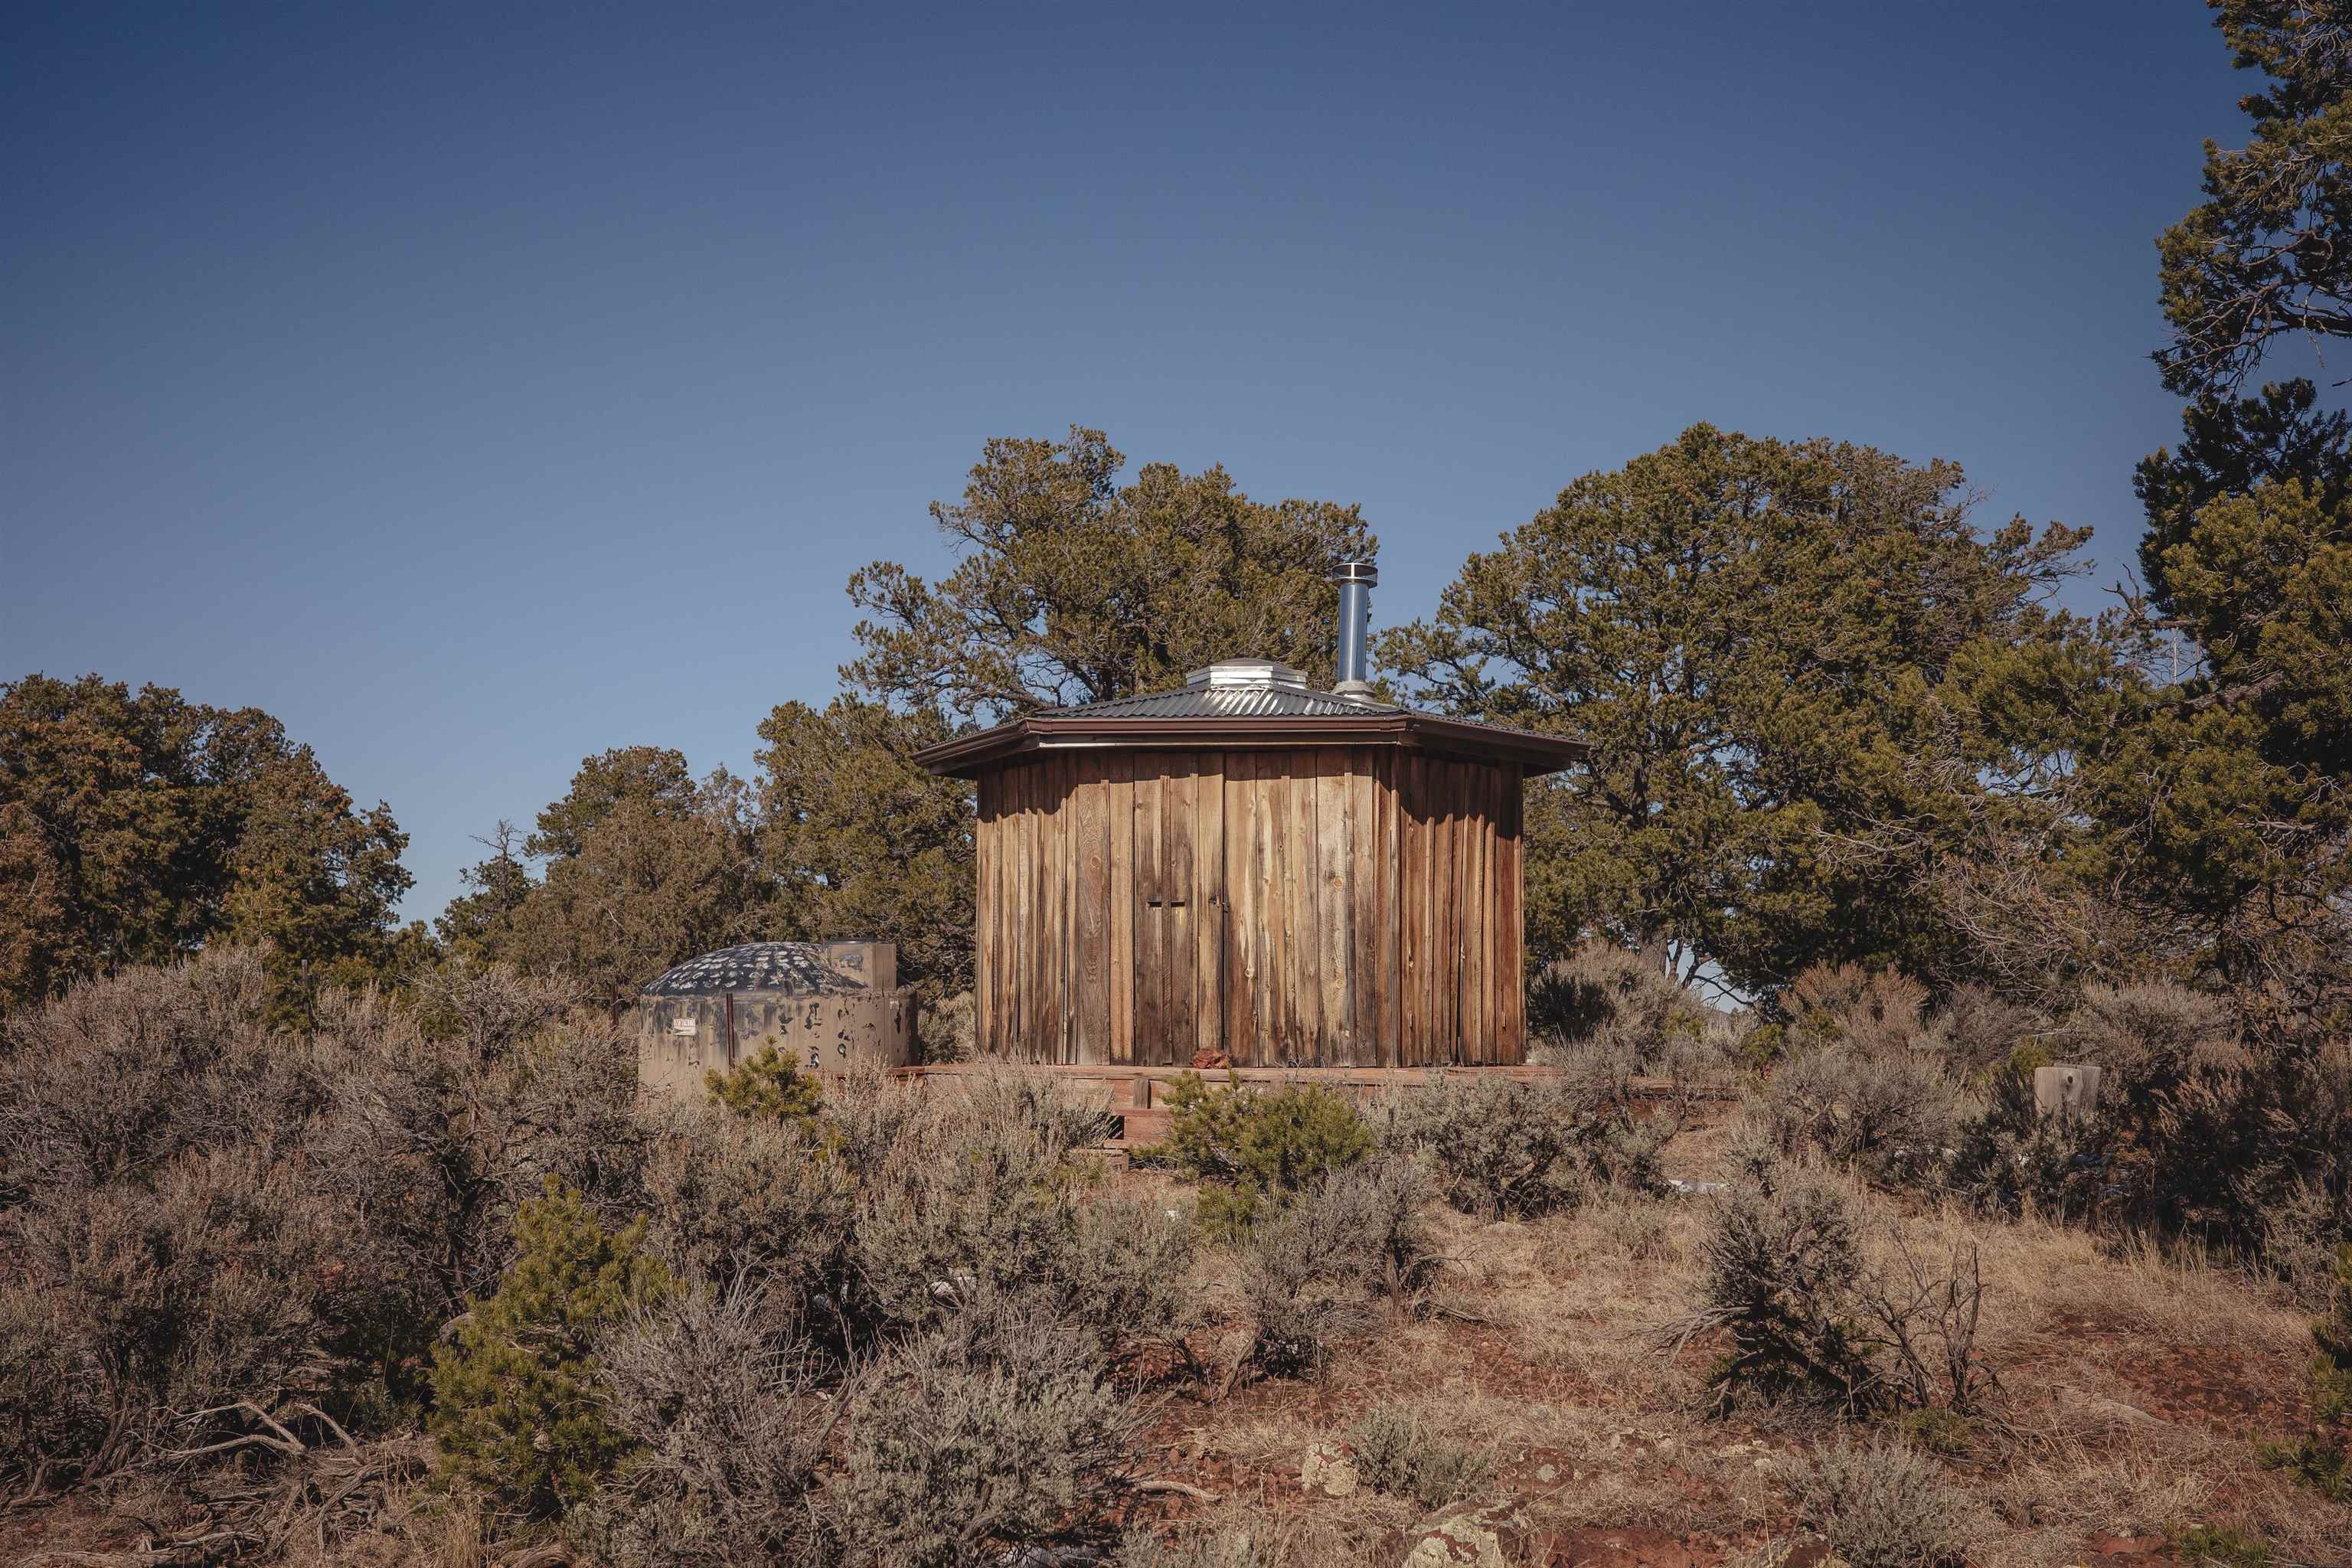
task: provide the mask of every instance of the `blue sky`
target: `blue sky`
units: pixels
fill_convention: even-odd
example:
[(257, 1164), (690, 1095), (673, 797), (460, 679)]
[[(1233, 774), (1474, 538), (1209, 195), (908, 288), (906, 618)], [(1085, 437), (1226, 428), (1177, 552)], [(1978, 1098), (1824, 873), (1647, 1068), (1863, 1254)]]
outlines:
[(947, 566), (925, 504), (955, 494), (986, 437), (1101, 426), (1132, 459), (1224, 466), (1252, 495), (1359, 501), (1383, 539), (1378, 623), (1426, 614), (1465, 552), (1528, 518), (1578, 473), (1616, 465), (1701, 419), (1761, 435), (1826, 435), (1963, 462), (1995, 521), (2015, 512), (2095, 526), (2099, 585), (2116, 580), (2139, 532), (2130, 465), (2178, 428), (2145, 353), (2159, 341), (2152, 237), (2196, 200), (2200, 139), (2243, 140), (2237, 77), (2200, 3), (1778, 5), (1694, 0), (1675, 6), (969, 7), (6, 5), (0, 29), (0, 675), (100, 673), (276, 712), (364, 803), (385, 799), (413, 836), (411, 916), (436, 912), (497, 819), (528, 820), (593, 750), (646, 742), (749, 773), (757, 721), (782, 700), (824, 700), (851, 647), (845, 577), (872, 558)]

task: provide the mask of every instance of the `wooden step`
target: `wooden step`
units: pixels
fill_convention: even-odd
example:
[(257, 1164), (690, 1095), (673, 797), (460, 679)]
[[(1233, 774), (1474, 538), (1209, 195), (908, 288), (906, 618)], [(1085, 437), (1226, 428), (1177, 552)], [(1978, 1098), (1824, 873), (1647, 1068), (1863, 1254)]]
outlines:
[(1163, 1110), (1139, 1110), (1121, 1109), (1123, 1129), (1114, 1146), (1139, 1147), (1162, 1142), (1169, 1134), (1172, 1120), (1171, 1113)]

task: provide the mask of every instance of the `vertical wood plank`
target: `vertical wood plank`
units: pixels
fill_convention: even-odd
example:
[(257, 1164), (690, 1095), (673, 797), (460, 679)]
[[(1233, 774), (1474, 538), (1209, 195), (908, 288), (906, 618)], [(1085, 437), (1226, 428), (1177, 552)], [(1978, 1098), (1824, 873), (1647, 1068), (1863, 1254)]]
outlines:
[(1324, 1066), (1329, 1058), (1323, 1048), (1320, 932), (1316, 880), (1318, 835), (1314, 752), (1301, 750), (1286, 753), (1291, 767), (1285, 781), (1290, 824), (1291, 872), (1286, 887), (1286, 924), (1288, 934), (1286, 967), (1295, 977), (1288, 1001), (1292, 1021), (1289, 1061), (1303, 1066)]
[(1352, 993), (1353, 936), (1356, 892), (1351, 884), (1353, 852), (1347, 774), (1348, 754), (1340, 748), (1319, 749), (1315, 757), (1317, 873), (1312, 888), (1318, 939), (1319, 1060), (1327, 1065), (1354, 1066), (1355, 1034)]
[(1052, 1059), (1045, 1028), (1052, 963), (1057, 934), (1054, 927), (1048, 813), (1051, 795), (1050, 760), (1043, 758), (1029, 768), (1030, 901), (1028, 940), (1031, 950), (1032, 982), (1025, 999), (1027, 1041), (1026, 1058), (1039, 1063)]
[(1039, 884), (1040, 932), (1045, 938), (1045, 976), (1038, 1011), (1040, 1058), (1048, 1064), (1061, 1061), (1061, 1016), (1068, 1005), (1063, 987), (1063, 974), (1071, 954), (1067, 909), (1062, 907), (1063, 853), (1071, 842), (1060, 812), (1070, 764), (1068, 756), (1049, 753), (1037, 773), (1037, 878)]
[(1491, 907), (1486, 878), (1492, 841), (1492, 825), (1486, 804), (1491, 770), (1480, 763), (1465, 764), (1466, 815), (1470, 831), (1471, 887), (1465, 905), (1468, 919), (1465, 938), (1470, 984), (1465, 994), (1465, 1043), (1475, 1062), (1486, 1062), (1488, 1005), (1486, 971), (1486, 931)]
[(1398, 1016), (1400, 1065), (1421, 1066), (1423, 1060), (1424, 1023), (1422, 1002), (1421, 964), (1423, 945), (1421, 926), (1426, 905), (1424, 889), (1427, 873), (1426, 841), (1420, 819), (1419, 755), (1400, 752), (1391, 763), (1396, 784), (1400, 854), (1399, 868), (1399, 941)]
[(1484, 804), (1486, 767), (1478, 763), (1464, 763), (1461, 782), (1464, 833), (1463, 925), (1464, 984), (1462, 990), (1461, 1025), (1465, 1062), (1485, 1063), (1484, 931), (1486, 903), (1484, 866), (1489, 829)]
[(1236, 751), (1224, 753), (1223, 769), (1223, 952), (1220, 966), (1223, 979), (1223, 1047), (1237, 1066), (1249, 1059), (1250, 1039), (1249, 990), (1251, 960), (1247, 946), (1253, 876), (1250, 858), (1248, 752)]
[(1084, 951), (1082, 901), (1085, 835), (1081, 806), (1085, 799), (1084, 780), (1092, 759), (1076, 752), (1066, 759), (1063, 828), (1066, 852), (1066, 967), (1061, 1004), (1064, 1015), (1062, 1062), (1074, 1065), (1081, 1059), (1082, 1007), (1087, 956)]
[(1068, 813), (1070, 757), (1058, 753), (1049, 762), (1046, 775), (1047, 800), (1045, 863), (1048, 879), (1047, 922), (1052, 935), (1047, 991), (1051, 1001), (1046, 1016), (1050, 1031), (1046, 1043), (1046, 1061), (1067, 1062), (1071, 938), (1069, 886), (1072, 880), (1069, 855), (1071, 845)]
[(1027, 942), (1030, 948), (1031, 982), (1024, 999), (1026, 1044), (1025, 1058), (1038, 1062), (1049, 1061), (1049, 1044), (1045, 1027), (1051, 962), (1055, 938), (1051, 911), (1050, 838), (1047, 817), (1050, 796), (1049, 763), (1043, 759), (1028, 768), (1029, 808), (1027, 812), (1029, 869)]
[(1157, 753), (1138, 755), (1133, 836), (1137, 858), (1136, 885), (1139, 907), (1136, 910), (1137, 952), (1137, 1061), (1155, 1065), (1167, 1061), (1161, 1013), (1163, 973), (1164, 892), (1160, 866), (1163, 834), (1161, 824), (1162, 781), (1160, 773), (1164, 759)]
[(1361, 1066), (1384, 1066), (1388, 1063), (1380, 1030), (1380, 935), (1383, 915), (1382, 884), (1379, 868), (1378, 787), (1372, 771), (1375, 753), (1366, 749), (1347, 753), (1345, 780), (1350, 831), (1350, 902), (1352, 910), (1350, 984), (1355, 1044), (1350, 1060)]
[(1454, 842), (1454, 1060), (1474, 1066), (1478, 1058), (1470, 1049), (1470, 898), (1475, 895), (1473, 880), (1477, 873), (1476, 824), (1470, 814), (1470, 788), (1474, 770), (1458, 761), (1445, 765), (1451, 800), (1451, 833)]
[(1288, 786), (1288, 752), (1261, 752), (1260, 785), (1263, 795), (1266, 833), (1266, 874), (1261, 889), (1269, 1034), (1266, 1066), (1294, 1065), (1297, 971), (1289, 934), (1293, 915), (1289, 888), (1295, 875), (1291, 801)]
[(1110, 1033), (1109, 884), (1108, 808), (1108, 783), (1102, 754), (1074, 757), (1073, 828), (1076, 866), (1074, 944), (1073, 958), (1076, 979), (1074, 1060), (1098, 1064), (1108, 1059)]
[(1195, 798), (1199, 770), (1191, 752), (1171, 755), (1163, 798), (1163, 878), (1165, 885), (1164, 924), (1161, 950), (1164, 971), (1161, 994), (1164, 1060), (1174, 1066), (1189, 1063), (1198, 1029), (1195, 1017), (1194, 848)]
[(1235, 1065), (1257, 1065), (1255, 921), (1257, 917), (1255, 816), (1255, 752), (1236, 751), (1225, 754), (1225, 872), (1224, 1048)]
[(1448, 1065), (1461, 1062), (1458, 1010), (1461, 972), (1459, 936), (1459, 858), (1460, 816), (1454, 764), (1434, 760), (1429, 763), (1433, 834), (1436, 848), (1435, 890), (1432, 910), (1433, 1061)]
[(1010, 784), (1017, 771), (1007, 769), (991, 774), (996, 816), (991, 828), (996, 867), (993, 878), (990, 929), (992, 950), (990, 999), (987, 1020), (991, 1054), (1005, 1055), (1011, 1052), (1010, 1005), (1013, 985), (1017, 931), (1013, 923), (1013, 887), (1017, 856), (1010, 839), (1015, 819)]
[(1466, 910), (1469, 918), (1464, 933), (1470, 983), (1466, 994), (1465, 1039), (1473, 1052), (1472, 1060), (1486, 1062), (1487, 995), (1486, 986), (1486, 930), (1491, 912), (1486, 878), (1491, 851), (1492, 822), (1486, 807), (1490, 770), (1484, 763), (1465, 763), (1472, 883)]
[(1384, 1065), (1402, 1065), (1402, 981), (1401, 949), (1402, 931), (1402, 847), (1396, 772), (1402, 758), (1394, 751), (1383, 751), (1376, 778), (1382, 901), (1380, 970), (1381, 978), (1379, 1025)]
[(1498, 844), (1500, 850), (1496, 896), (1501, 925), (1498, 950), (1498, 971), (1502, 984), (1499, 1030), (1500, 1059), (1516, 1066), (1526, 1062), (1526, 954), (1525, 951), (1523, 832), (1524, 784), (1521, 764), (1513, 763), (1504, 766)]
[(1223, 1050), (1224, 993), (1223, 968), (1226, 923), (1224, 862), (1224, 765), (1222, 752), (1200, 752), (1194, 798), (1194, 983), (1195, 1052)]
[(1489, 1036), (1491, 1058), (1505, 1063), (1511, 1061), (1509, 996), (1517, 991), (1519, 978), (1512, 960), (1509, 929), (1510, 899), (1506, 885), (1509, 852), (1505, 832), (1509, 797), (1516, 785), (1516, 769), (1505, 763), (1494, 767), (1492, 845), (1489, 876)]
[(1477, 805), (1477, 927), (1473, 932), (1474, 972), (1477, 978), (1477, 1014), (1470, 1024), (1482, 1064), (1494, 1061), (1494, 769), (1485, 764), (1473, 764), (1473, 788)]
[(992, 839), (992, 813), (996, 794), (994, 776), (984, 774), (976, 782), (974, 830), (975, 867), (975, 907), (973, 1009), (976, 1042), (983, 1054), (989, 1047), (992, 1033), (991, 1006), (992, 1000), (990, 969), (992, 957), (991, 923), (992, 878), (1000, 872), (1002, 863)]
[(1257, 1066), (1276, 1066), (1282, 1061), (1281, 968), (1279, 939), (1283, 909), (1277, 891), (1282, 872), (1281, 831), (1282, 815), (1277, 809), (1278, 753), (1253, 752), (1251, 816), (1255, 919), (1249, 939), (1255, 957), (1253, 1004), (1254, 1057)]
[(1279, 1066), (1281, 1047), (1280, 990), (1283, 984), (1278, 942), (1282, 912), (1277, 892), (1282, 867), (1274, 789), (1275, 754), (1265, 751), (1253, 752), (1250, 804), (1254, 919), (1248, 939), (1254, 957), (1252, 1009), (1255, 1062), (1262, 1066)]
[(1107, 834), (1110, 853), (1109, 901), (1109, 954), (1110, 1060), (1119, 1064), (1135, 1062), (1135, 887), (1133, 848), (1134, 754), (1117, 750), (1106, 754), (1107, 789)]
[(1004, 952), (1004, 1052), (1020, 1061), (1028, 1058), (1028, 999), (1037, 994), (1030, 973), (1030, 955), (1037, 945), (1037, 934), (1029, 921), (1028, 881), (1033, 865), (1028, 839), (1028, 764), (1014, 764), (1004, 770), (1004, 799), (1008, 817), (1004, 819), (1004, 889), (1006, 914), (1012, 923), (1012, 943)]

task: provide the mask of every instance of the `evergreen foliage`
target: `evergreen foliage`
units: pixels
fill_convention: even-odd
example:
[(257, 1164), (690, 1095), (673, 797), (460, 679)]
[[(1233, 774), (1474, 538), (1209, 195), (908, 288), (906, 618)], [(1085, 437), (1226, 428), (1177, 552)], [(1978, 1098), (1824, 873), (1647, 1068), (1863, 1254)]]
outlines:
[(1230, 1237), (1246, 1232), (1268, 1208), (1285, 1204), (1315, 1179), (1361, 1159), (1376, 1147), (1372, 1132), (1345, 1097), (1319, 1087), (1296, 1084), (1270, 1092), (1247, 1089), (1235, 1078), (1224, 1088), (1213, 1087), (1197, 1072), (1185, 1072), (1168, 1086), (1170, 1136), (1149, 1155), (1209, 1183), (1198, 1198), (1201, 1220), (1212, 1233)]
[(577, 1192), (562, 1188), (551, 1176), (541, 1197), (523, 1205), (516, 1219), (517, 1254), (495, 1294), (474, 1306), (452, 1344), (436, 1352), (432, 1382), (435, 1405), (431, 1425), (444, 1473), (532, 1518), (551, 1518), (589, 1497), (626, 1452), (629, 1441), (599, 1407), (599, 1339), (634, 1310), (659, 1303), (677, 1288), (667, 1267), (642, 1248), (646, 1223), (640, 1219), (616, 1233), (605, 1229)]
[(766, 872), (782, 889), (782, 926), (808, 938), (855, 937), (897, 942), (901, 983), (916, 986), (929, 1008), (972, 985), (975, 936), (971, 918), (976, 878), (972, 836), (973, 787), (969, 781), (934, 776), (911, 761), (914, 752), (951, 734), (948, 721), (932, 709), (900, 711), (883, 703), (844, 694), (821, 710), (798, 701), (779, 704), (759, 726), (758, 851)]
[(2209, 395), (2239, 386), (2279, 337), (2352, 337), (2352, 248), (2346, 246), (2346, 215), (2352, 210), (2352, 29), (2331, 0), (2209, 0), (2236, 67), (2263, 73), (2263, 85), (2239, 101), (2254, 126), (2252, 142), (2235, 150), (2205, 143), (2204, 201), (2158, 237), (2162, 304), (2174, 337), (2155, 357), (2169, 387), (2185, 395)]
[[(1621, 468), (1578, 478), (1548, 510), (1466, 562), (1433, 620), (1391, 630), (1380, 651), (1417, 693), (1453, 712), (1584, 738), (1595, 747), (1590, 765), (1530, 787), (1528, 809), (1528, 938), (1537, 957), (1560, 954), (1597, 934), (1685, 975), (1710, 958), (1742, 986), (1767, 988), (1820, 960), (1869, 959), (1916, 967), (1946, 962), (1950, 944), (1917, 877), (1917, 845), (1846, 859), (1822, 852), (1832, 835), (1859, 838), (1888, 821), (1950, 817), (2016, 768), (2011, 751), (2043, 755), (2087, 713), (2048, 733), (2034, 731), (2061, 704), (1986, 700), (1989, 687), (2017, 692), (2023, 676), (2074, 686), (2105, 667), (2078, 647), (2084, 628), (2039, 602), (2074, 566), (2086, 531), (2011, 521), (1986, 537), (1973, 531), (1964, 476), (1947, 461), (1920, 466), (1847, 443), (1760, 440), (1700, 425)], [(1974, 766), (1922, 772), (1919, 758), (1949, 754)]]
[(1146, 464), (1125, 487), (1117, 481), (1126, 459), (1099, 431), (1072, 427), (1066, 441), (1011, 438), (989, 440), (959, 503), (934, 502), (930, 514), (962, 562), (933, 584), (892, 563), (875, 563), (852, 576), (850, 598), (867, 616), (855, 630), (862, 652), (842, 673), (855, 690), (904, 710), (937, 710), (953, 722), (992, 721), (1044, 705), (1095, 701), (1180, 685), (1187, 670), (1243, 652), (1291, 664), (1328, 687), (1336, 663), (1336, 590), (1328, 580), (1340, 560), (1370, 557), (1378, 547), (1355, 508), (1320, 501), (1257, 502), (1240, 492), (1221, 468), (1188, 476), (1171, 464)]
[(2295, 1443), (2262, 1445), (2263, 1462), (2289, 1472), (2335, 1502), (2352, 1500), (2352, 1242), (2338, 1247), (2336, 1259), (2336, 1279), (2326, 1317), (2312, 1326), (2315, 1348), (2309, 1369), (2312, 1428)]
[(802, 1073), (771, 1044), (728, 1071), (709, 1070), (705, 1073), (705, 1088), (717, 1102), (739, 1116), (812, 1125), (820, 1115), (823, 1100), (822, 1082), (815, 1075)]
[(321, 986), (394, 973), (412, 954), (393, 924), (398, 901), (412, 881), (398, 859), (408, 841), (383, 804), (362, 811), (275, 718), (255, 708), (226, 710), (186, 702), (175, 689), (108, 683), (93, 674), (69, 683), (36, 673), (0, 686), (0, 1013), (61, 994), (70, 983), (142, 963), (172, 963), (213, 942), (269, 946), (272, 1015), (281, 1023), (306, 1022)]

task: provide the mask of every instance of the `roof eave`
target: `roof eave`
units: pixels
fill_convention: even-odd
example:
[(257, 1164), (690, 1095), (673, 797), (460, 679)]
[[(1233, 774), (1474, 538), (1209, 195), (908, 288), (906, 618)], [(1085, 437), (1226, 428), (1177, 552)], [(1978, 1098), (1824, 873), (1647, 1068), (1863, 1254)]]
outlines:
[(1290, 746), (1388, 745), (1481, 760), (1517, 763), (1529, 776), (1563, 769), (1585, 758), (1591, 749), (1580, 742), (1428, 714), (1393, 711), (1361, 715), (1231, 717), (1075, 718), (1032, 715), (924, 749), (913, 760), (935, 774), (974, 777), (1026, 753), (1047, 750), (1128, 747), (1157, 749), (1274, 749)]

